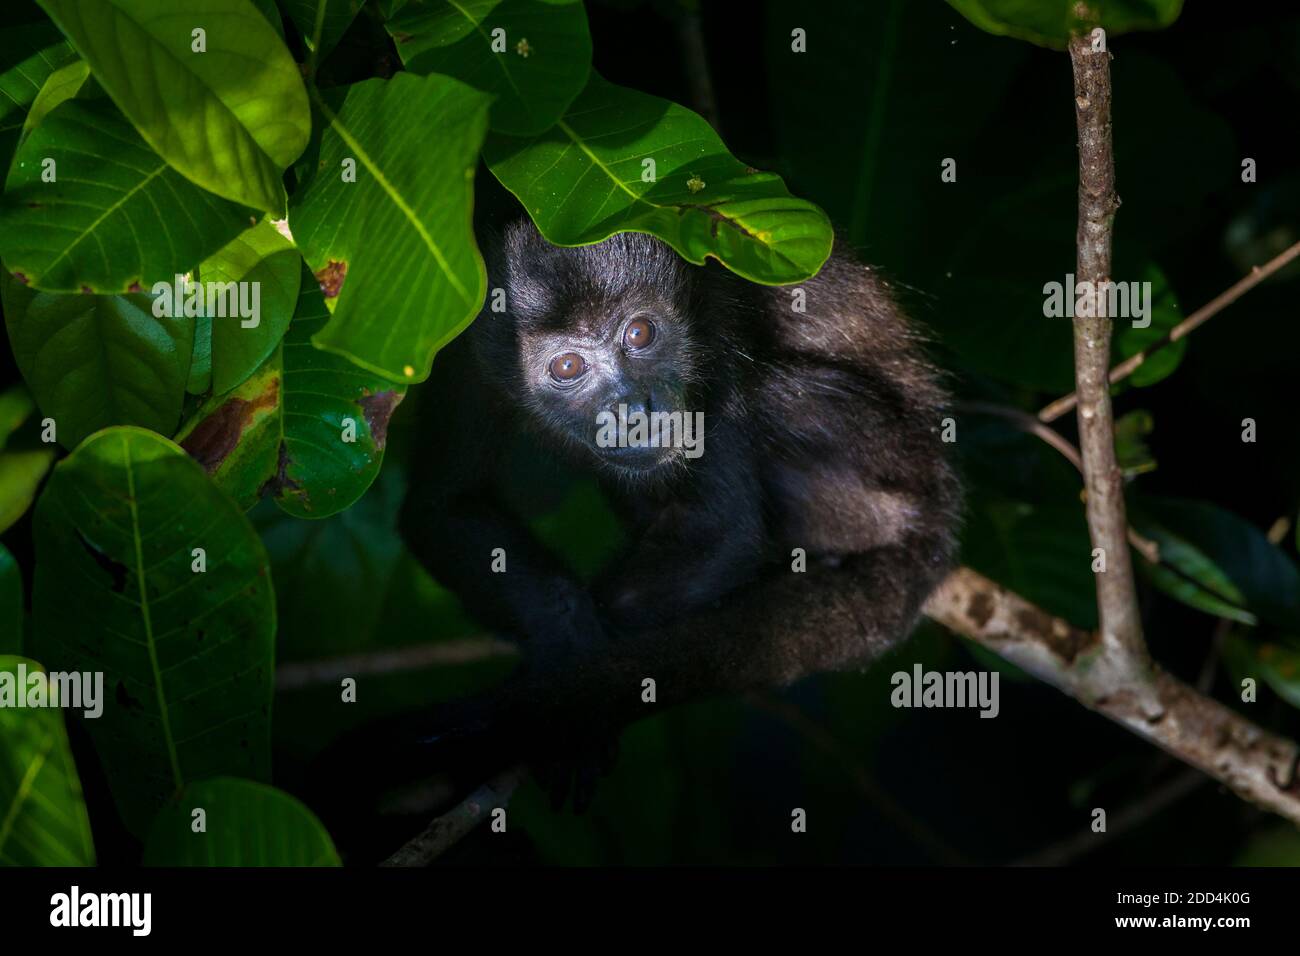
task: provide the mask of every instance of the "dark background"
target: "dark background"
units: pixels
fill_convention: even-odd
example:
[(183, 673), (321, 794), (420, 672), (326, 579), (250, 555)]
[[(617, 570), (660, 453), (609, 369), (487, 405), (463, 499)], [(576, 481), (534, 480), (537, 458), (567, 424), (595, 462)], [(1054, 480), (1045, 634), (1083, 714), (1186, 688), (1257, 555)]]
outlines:
[[(514, 798), (505, 837), (477, 831), (444, 862), (691, 863), (1166, 863), (1300, 862), (1300, 834), (1060, 694), (928, 624), (913, 641), (863, 674), (828, 675), (761, 698), (703, 703), (636, 726), (624, 734), (619, 760), (589, 813), (554, 812), (531, 783)], [(722, 139), (742, 161), (783, 174), (792, 192), (823, 205), (847, 241), (894, 280), (910, 310), (933, 330), (935, 354), (959, 396), (1033, 411), (1071, 388), (1069, 322), (1043, 319), (1041, 286), (1072, 271), (1077, 176), (1071, 68), (1066, 54), (983, 33), (939, 0), (702, 3), (700, 22)], [(1272, 4), (1191, 4), (1169, 30), (1113, 37), (1114, 127), (1118, 180), (1117, 279), (1154, 263), (1186, 315), (1300, 237), (1300, 163), (1295, 134), (1300, 108), (1300, 14)], [(1300, 449), (1294, 366), (1300, 349), (1297, 268), (1290, 267), (1195, 333), (1176, 372), (1157, 385), (1120, 389), (1116, 414), (1146, 409), (1155, 424), (1147, 443), (1158, 466), (1132, 481), (1134, 501), (1161, 496), (1207, 501), (1265, 531), (1300, 506)], [(393, 526), (416, 401), (408, 400), (395, 417), (384, 475), (354, 508), (324, 522), (296, 522), (267, 504), (252, 513), (274, 563), (282, 663), (479, 633), (402, 549)], [(1078, 476), (1056, 453), (998, 420), (959, 414), (958, 453), (971, 490), (962, 559), (1083, 627), (1096, 623)], [(304, 768), (346, 723), (472, 690), (493, 680), (509, 665), (491, 662), (368, 679), (358, 707), (339, 708), (334, 686), (276, 695), (276, 785), (305, 795)], [(696, 107), (676, 3), (588, 2), (597, 70), (612, 81)], [(1291, 642), (1293, 635), (1238, 629), (1236, 659), (1215, 649), (1216, 620), (1143, 586), (1145, 625), (1154, 657), (1190, 682), (1206, 673), (1219, 700), (1234, 700), (1235, 669), (1259, 641)], [(920, 662), (930, 669), (1001, 668), (1001, 715), (985, 721), (972, 710), (896, 710), (889, 705), (890, 675)], [(617, 532), (590, 486), (531, 473), (520, 476), (550, 511), (536, 522), (542, 534), (579, 522), (591, 532), (569, 555), (586, 572), (610, 551)], [(389, 852), (426, 823), (439, 794), (416, 788), (394, 797), (383, 820), (359, 814), (353, 832), (334, 835), (353, 862)], [(106, 866), (135, 859), (138, 851), (117, 825), (89, 748), (73, 732), (100, 859)], [(1249, 716), (1288, 735), (1300, 734), (1300, 714), (1266, 688)], [(25, 521), (5, 538), (22, 562), (31, 557)], [(1107, 809), (1111, 833), (1089, 833), (1092, 808)], [(336, 56), (371, 39), (360, 20)], [(790, 53), (791, 28), (807, 30), (808, 53)], [(790, 833), (792, 808), (808, 811), (808, 833)], [(1240, 421), (1255, 418), (1260, 439), (1243, 445)], [(1241, 182), (1242, 158), (1257, 160), (1258, 182)], [(940, 182), (943, 158), (957, 159), (957, 182)], [(16, 379), (10, 356), (0, 348), (0, 381)], [(1280, 545), (1295, 559), (1294, 526)], [(1073, 415), (1056, 424), (1073, 441)], [(1139, 823), (1119, 825), (1129, 807)]]

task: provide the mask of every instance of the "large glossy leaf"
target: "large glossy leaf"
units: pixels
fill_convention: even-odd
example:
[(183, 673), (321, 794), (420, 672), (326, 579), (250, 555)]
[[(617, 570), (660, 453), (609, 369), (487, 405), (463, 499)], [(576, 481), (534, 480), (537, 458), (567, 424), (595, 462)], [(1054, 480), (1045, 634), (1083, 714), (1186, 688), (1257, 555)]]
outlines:
[(1252, 624), (1260, 620), (1300, 633), (1300, 572), (1289, 558), (1248, 521), (1206, 502), (1145, 496), (1135, 501), (1129, 515), (1136, 529), (1159, 544), (1161, 566), (1146, 569), (1155, 585), (1176, 599), (1211, 614)]
[[(227, 199), (278, 214), (284, 209), (283, 171), (304, 150), (310, 130), (310, 115), (301, 73), (265, 16), (246, 0), (204, 0), (199, 6), (178, 6), (171, 0), (38, 0), (92, 68), (96, 78), (153, 149), (189, 180)], [(205, 30), (205, 52), (193, 51), (195, 29)]]
[(0, 273), (6, 326), (16, 362), (43, 413), (55, 420), (58, 440), (70, 449), (95, 430), (114, 424), (134, 424), (168, 435), (178, 424), (192, 347), (193, 319), (153, 317), (152, 300), (148, 295), (106, 296), (62, 295), (36, 292)]
[[(138, 291), (192, 270), (203, 257), (218, 250), (249, 225), (251, 210), (200, 189), (173, 169), (146, 144), (108, 99), (66, 101), (54, 108), (22, 142), (11, 168), (0, 210), (0, 255), (9, 271), (22, 275), (32, 287), (48, 291), (115, 293)], [(56, 181), (44, 182), (45, 161), (55, 161)]]
[(233, 391), (210, 397), (178, 431), (174, 439), (201, 464), (216, 484), (245, 511), (269, 491), (278, 463), (282, 384), (280, 352), (278, 348), (269, 359)]
[[(269, 773), (269, 718), (273, 676), (274, 602), (263, 545), (237, 508), (175, 444), (139, 428), (113, 428), (94, 434), (57, 466), (38, 502), (35, 518), (36, 567), (33, 585), (34, 649), (52, 670), (103, 670), (109, 703), (101, 717), (86, 722), (122, 817), (134, 832), (142, 833), (161, 805), (190, 781), (225, 773), (264, 779)], [(207, 570), (195, 571), (195, 548), (202, 548)]]
[(297, 27), (309, 49), (313, 63), (319, 63), (334, 47), (342, 37), (363, 5), (365, 0), (281, 0), (284, 10)]
[(261, 495), (271, 495), (285, 511), (300, 517), (323, 518), (348, 507), (362, 495), (378, 474), (383, 458), (389, 418), (406, 389), (312, 345), (310, 339), (330, 321), (321, 293), (312, 276), (304, 270), (295, 315), (281, 346), (239, 389), (208, 401), (178, 435), (178, 442), (200, 461), (215, 481), (244, 507), (250, 507)]
[(254, 320), (228, 316), (209, 316), (211, 387), (214, 393), (222, 394), (241, 384), (274, 350), (288, 326), (297, 302), (302, 272), (301, 259), (293, 244), (283, 237), (271, 222), (264, 221), (240, 235), (201, 266), (199, 274), (202, 284), (238, 282), (250, 291), (256, 284), (259, 312), (256, 325), (245, 325)]
[(1065, 48), (1071, 35), (1089, 30), (1098, 23), (1110, 34), (1162, 28), (1172, 23), (1181, 11), (1183, 0), (1089, 0), (1087, 4), (1074, 0), (947, 0), (976, 26), (990, 33), (1015, 37), (1040, 45), (1060, 49)]
[[(247, 780), (224, 777), (194, 783), (160, 812), (144, 847), (145, 866), (341, 866), (341, 862), (329, 835), (315, 815), (297, 799), (276, 788)], [(203, 810), (204, 831), (194, 832), (195, 810)]]
[(519, 138), (492, 134), (483, 150), (493, 174), (521, 200), (547, 240), (564, 246), (596, 243), (619, 231), (646, 232), (661, 238), (694, 264), (712, 256), (733, 271), (753, 281), (772, 284), (797, 282), (816, 273), (830, 253), (833, 235), (828, 219), (814, 204), (790, 196), (779, 176), (750, 168), (731, 156), (703, 118), (677, 104), (609, 83), (593, 72), (586, 88), (555, 127), (535, 138)]
[(463, 637), (476, 631), (452, 594), (436, 585), (405, 550), (396, 526), (405, 485), (400, 468), (386, 468), (372, 488), (355, 505), (321, 521), (304, 522), (276, 507), (259, 506), (249, 516), (261, 535), (271, 561), (282, 625), (277, 638), (278, 659), (318, 659), (371, 651), (411, 641), (411, 626), (395, 626), (391, 618), (399, 614), (408, 616), (402, 623), (417, 621), (421, 641)]
[(21, 652), (22, 646), (24, 613), (23, 612), (23, 586), (21, 569), (12, 555), (4, 545), (0, 542), (0, 654), (15, 654)]
[[(489, 97), (455, 80), (435, 74), (421, 78), (399, 73), (390, 80), (373, 79), (347, 88), (332, 100), (318, 103), (328, 125), (321, 138), (319, 170), (295, 203), (289, 220), (296, 243), (326, 288), (333, 317), (313, 339), (316, 345), (345, 356), (364, 368), (401, 383), (421, 381), (428, 376), (434, 354), (470, 322), (485, 296), (486, 272), (471, 229), (473, 178), (486, 125)], [(355, 165), (355, 182), (343, 182), (345, 159)]]
[(419, 75), (432, 72), (449, 75), (496, 97), (491, 114), (491, 129), (513, 135), (538, 135), (557, 121), (587, 84), (592, 47), (582, 0), (428, 0), (408, 6), (400, 16), (387, 24), (406, 69)]
[(56, 28), (47, 21), (20, 25), (6, 24), (0, 35), (0, 172), (6, 169), (23, 127), (27, 113), (48, 77), (61, 67), (75, 60), (76, 55)]
[[(0, 707), (0, 866), (90, 866), (95, 860), (89, 820), (63, 721), (63, 712), (56, 708), (30, 708)], [(26, 674), (44, 670), (36, 662), (18, 657), (0, 655), (0, 674), (12, 675), (8, 680), (17, 680), (19, 664), (24, 665)]]

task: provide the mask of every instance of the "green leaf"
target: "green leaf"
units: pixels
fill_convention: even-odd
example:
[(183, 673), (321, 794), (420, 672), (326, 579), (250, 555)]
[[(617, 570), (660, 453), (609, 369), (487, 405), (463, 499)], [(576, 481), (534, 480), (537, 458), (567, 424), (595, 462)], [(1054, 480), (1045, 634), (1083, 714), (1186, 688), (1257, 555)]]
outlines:
[[(0, 706), (0, 866), (91, 866), (95, 860), (89, 820), (60, 709)], [(24, 665), (26, 674), (44, 670), (37, 662), (14, 656), (0, 656), (0, 685), (18, 680), (18, 666)], [(20, 686), (13, 689), (22, 694), (27, 688)]]
[(1145, 496), (1135, 500), (1129, 514), (1135, 529), (1159, 545), (1161, 565), (1145, 568), (1155, 586), (1180, 601), (1211, 614), (1252, 625), (1260, 620), (1294, 631), (1300, 631), (1300, 572), (1288, 557), (1251, 524), (1231, 513), (1206, 502)]
[[(8, 270), (25, 277), (30, 286), (47, 291), (117, 293), (142, 290), (160, 281), (170, 283), (247, 228), (252, 210), (226, 201), (195, 186), (165, 163), (139, 136), (108, 100), (68, 100), (57, 106), (22, 143), (11, 167), (0, 212), (0, 253)], [(54, 161), (55, 182), (43, 181), (49, 160)]]
[(145, 295), (111, 296), (60, 295), (33, 291), (1, 273), (0, 286), (9, 338), (17, 364), (43, 413), (55, 420), (58, 440), (70, 449), (99, 428), (116, 424), (132, 424), (170, 435), (179, 420), (192, 347), (193, 322), (184, 318), (154, 318), (152, 298)]
[(89, 66), (83, 60), (77, 59), (53, 73), (45, 82), (29, 110), (22, 129), (22, 135), (25, 136), (39, 125), (50, 112), (62, 103), (78, 94), (89, 77)]
[(297, 302), (302, 271), (301, 259), (295, 247), (269, 221), (263, 221), (243, 233), (200, 266), (199, 277), (205, 287), (210, 283), (245, 283), (249, 296), (257, 292), (256, 325), (244, 325), (255, 318), (234, 317), (228, 308), (226, 316), (210, 316), (212, 390), (218, 394), (229, 391), (243, 382), (271, 354), (287, 329)]
[(22, 517), (30, 506), (41, 481), (53, 462), (56, 453), (52, 448), (27, 451), (10, 451), (0, 452), (0, 533), (4, 532)]
[(313, 64), (321, 62), (341, 39), (364, 4), (364, 0), (282, 0), (283, 7), (302, 35), (310, 52)]
[(1171, 24), (1180, 14), (1184, 0), (1015, 0), (947, 0), (951, 5), (976, 26), (990, 33), (1024, 39), (1041, 46), (1064, 49), (1071, 35), (1087, 32), (1099, 24), (1111, 35), (1138, 30), (1161, 29)]
[(279, 37), (283, 40), (285, 35), (281, 14), (274, 0), (251, 0), (254, 6), (267, 20)]
[[(1116, 362), (1134, 355), (1163, 337), (1183, 319), (1183, 315), (1164, 274), (1154, 263), (1146, 262), (1137, 281), (1150, 284), (1149, 298), (1143, 293), (1142, 300), (1150, 310), (1146, 327), (1139, 327), (1133, 318), (1115, 320), (1114, 348), (1118, 357)], [(1145, 360), (1128, 378), (1128, 384), (1134, 386), (1148, 386), (1163, 380), (1180, 365), (1189, 342), (1184, 338), (1165, 346)]]
[(417, 74), (438, 73), (449, 75), (496, 97), (491, 113), (491, 129), (508, 135), (537, 135), (556, 123), (587, 83), (591, 60), (591, 41), (582, 0), (433, 0), (414, 6), (386, 25), (406, 69)]
[[(224, 777), (193, 783), (159, 813), (146, 841), (143, 858), (145, 866), (341, 866), (341, 862), (329, 835), (315, 815), (294, 797), (271, 786), (240, 779)], [(207, 831), (197, 833), (193, 831), (194, 810), (203, 809)]]
[(1252, 867), (1267, 867), (1276, 866), (1295, 867), (1300, 866), (1300, 830), (1294, 824), (1278, 823), (1251, 837), (1233, 862), (1233, 866)]
[(0, 452), (4, 449), (9, 438), (22, 424), (35, 409), (35, 404), (29, 391), (22, 384), (11, 387), (0, 394)]
[[(265, 779), (269, 774), (269, 735), (273, 674), (275, 611), (266, 555), (259, 539), (238, 509), (175, 444), (140, 428), (111, 428), (93, 435), (57, 466), (37, 504), (34, 525), (36, 559), (33, 592), (34, 644), (50, 669), (103, 671), (109, 702), (101, 718), (85, 722), (121, 814), (131, 832), (143, 833), (160, 806), (190, 781), (225, 773)], [(207, 570), (195, 571), (201, 547)]]
[[(284, 210), (283, 172), (304, 149), (310, 132), (310, 113), (301, 74), (279, 36), (262, 13), (246, 0), (204, 0), (201, 10), (178, 10), (173, 0), (101, 0), (89, 4), (76, 0), (37, 0), (89, 64), (100, 84), (155, 151), (190, 181), (229, 200), (277, 214)], [(194, 52), (192, 30), (205, 30), (205, 52)]]
[(1144, 409), (1136, 409), (1117, 418), (1114, 427), (1117, 459), (1126, 479), (1155, 470), (1157, 464), (1147, 443), (1147, 437), (1154, 432), (1154, 420), (1152, 414)]
[(24, 624), (22, 571), (13, 556), (4, 545), (0, 542), (0, 654), (21, 653)]
[(406, 390), (310, 343), (330, 319), (316, 282), (304, 268), (295, 315), (282, 345), (239, 389), (208, 401), (178, 435), (178, 442), (200, 462), (218, 484), (247, 509), (262, 495), (271, 494), (282, 509), (298, 517), (322, 518), (343, 510), (359, 499), (380, 472), (390, 417)]
[(47, 22), (17, 25), (7, 24), (0, 34), (0, 171), (6, 170), (21, 133), (28, 111), (37, 98), (45, 82), (55, 71), (76, 59), (76, 54), (53, 25)]
[(1026, 503), (993, 499), (972, 503), (962, 537), (962, 561), (999, 583), (1079, 628), (1091, 629), (1097, 625), (1095, 585), (1090, 567), (1090, 547), (1083, 507), (1075, 505), (1031, 505)]
[[(396, 525), (406, 485), (400, 468), (385, 469), (369, 492), (352, 506), (322, 521), (303, 521), (268, 503), (249, 515), (261, 535), (271, 561), (282, 625), (276, 639), (278, 660), (317, 659), (368, 652), (410, 643), (462, 638), (477, 631), (474, 623), (466, 616), (455, 596), (435, 583), (412, 556), (406, 552)], [(426, 701), (436, 697), (437, 691), (425, 677)], [(449, 694), (464, 693), (464, 685), (450, 689)]]
[[(299, 248), (325, 287), (333, 317), (313, 339), (317, 346), (344, 356), (362, 367), (403, 384), (427, 378), (434, 355), (471, 321), (485, 299), (486, 273), (471, 227), (474, 176), (490, 98), (448, 77), (433, 75), (421, 78), (401, 73), (389, 80), (373, 79), (341, 90), (331, 102), (317, 101), (328, 125), (321, 137), (319, 171), (296, 199), (289, 221)], [(355, 163), (355, 182), (344, 182), (345, 159)], [(437, 129), (437, 137), (423, 137), (420, 131)]]
[(1282, 644), (1259, 641), (1252, 636), (1236, 634), (1229, 636), (1224, 646), (1224, 656), (1234, 680), (1238, 683), (1245, 677), (1260, 679), (1281, 698), (1293, 707), (1300, 708), (1300, 651)]
[(281, 411), (282, 373), (279, 349), (267, 361), (233, 391), (209, 398), (176, 434), (175, 441), (200, 463), (213, 481), (245, 511), (254, 505), (269, 489), (269, 484), (277, 469)]
[(692, 263), (701, 264), (710, 256), (746, 279), (767, 284), (793, 283), (814, 276), (829, 255), (833, 237), (829, 221), (817, 206), (789, 195), (779, 176), (748, 167), (731, 156), (703, 118), (674, 103), (609, 83), (593, 72), (586, 88), (555, 127), (532, 139), (490, 135), (483, 153), (497, 179), (519, 198), (546, 238), (557, 245), (581, 245), (599, 242), (616, 232), (633, 231), (656, 235)]

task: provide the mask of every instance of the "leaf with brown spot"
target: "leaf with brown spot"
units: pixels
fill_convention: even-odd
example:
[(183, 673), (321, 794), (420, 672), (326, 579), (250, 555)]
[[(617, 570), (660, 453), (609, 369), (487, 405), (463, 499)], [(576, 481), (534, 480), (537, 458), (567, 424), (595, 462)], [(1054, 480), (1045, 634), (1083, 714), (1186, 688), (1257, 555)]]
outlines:
[(269, 360), (233, 392), (209, 400), (177, 436), (177, 442), (204, 467), (205, 471), (245, 510), (257, 502), (266, 475), (274, 466), (279, 438), (279, 414), (281, 374), (278, 362)]
[(327, 299), (337, 298), (341, 290), (347, 274), (347, 263), (331, 259), (326, 266), (314, 273), (323, 297)]
[[(346, 280), (327, 301), (331, 318), (315, 334), (315, 344), (399, 385), (426, 379), (435, 354), (467, 326), (484, 302), (487, 274), (472, 231), (473, 180), (486, 127), (491, 98), (447, 76), (398, 73), (389, 80), (372, 79), (319, 93), (314, 99), (323, 122), (319, 154), (323, 167), (294, 197), (290, 218), (296, 243), (314, 270), (328, 270), (330, 263), (347, 263)], [(389, 129), (436, 129), (439, 135), (422, 139), (420, 149), (402, 149), (401, 138), (385, 134)], [(356, 182), (344, 182), (339, 174), (344, 159), (356, 161)], [(327, 276), (327, 295), (336, 284)]]
[[(283, 510), (300, 517), (325, 517), (347, 508), (365, 492), (380, 470), (390, 416), (406, 391), (340, 357), (313, 347), (310, 337), (329, 320), (323, 298), (304, 267), (295, 314), (281, 345), (245, 383), (231, 393), (209, 400), (182, 430), (177, 440), (206, 468), (216, 482), (247, 510), (261, 497), (272, 497)], [(356, 423), (356, 442), (343, 442), (345, 418)]]

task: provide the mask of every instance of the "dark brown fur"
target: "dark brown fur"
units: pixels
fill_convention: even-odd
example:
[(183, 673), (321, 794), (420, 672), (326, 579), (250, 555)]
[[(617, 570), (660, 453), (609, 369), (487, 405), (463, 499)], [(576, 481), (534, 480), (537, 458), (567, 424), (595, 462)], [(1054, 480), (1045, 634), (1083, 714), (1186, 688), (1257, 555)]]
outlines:
[[(562, 249), (548, 245), (529, 224), (512, 227), (489, 260), (489, 288), (505, 288), (507, 311), (485, 314), (437, 360), (425, 397), (431, 410), (424, 466), (415, 472), (403, 517), (407, 543), (437, 578), (455, 590), (486, 625), (525, 637), (529, 666), (473, 711), (481, 720), (528, 735), (590, 724), (609, 729), (656, 709), (642, 702), (643, 679), (656, 680), (658, 707), (707, 694), (786, 684), (813, 672), (857, 666), (908, 636), (924, 599), (951, 564), (960, 493), (939, 437), (948, 397), (887, 286), (872, 270), (837, 252), (804, 289), (807, 311), (794, 311), (791, 287), (758, 287), (714, 266), (695, 268), (650, 236), (622, 234), (594, 247)], [(526, 428), (600, 477), (629, 525), (631, 545), (590, 591), (572, 581), (502, 505), (488, 477), (506, 434)], [(593, 411), (626, 395), (706, 414), (705, 453), (696, 461), (669, 454), (651, 468), (628, 469), (593, 446), (584, 428)], [(650, 314), (662, 328), (663, 350), (649, 363), (630, 361), (606, 344), (631, 315)], [(593, 356), (591, 378), (573, 389), (557, 389), (543, 372), (548, 357), (570, 340)], [(508, 554), (508, 574), (489, 573), (490, 550), (500, 547)], [(796, 547), (807, 552), (807, 571), (791, 570)]]

